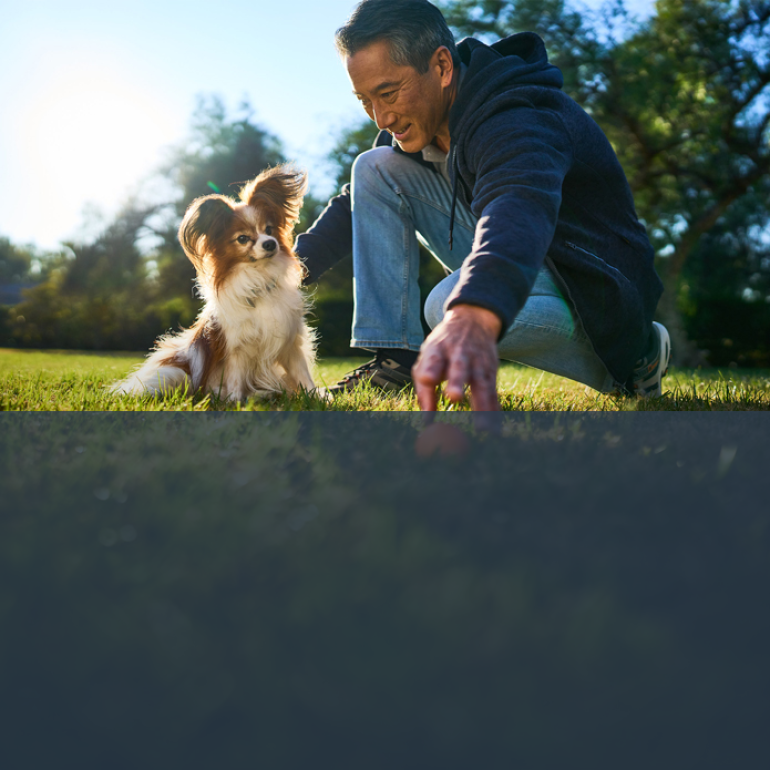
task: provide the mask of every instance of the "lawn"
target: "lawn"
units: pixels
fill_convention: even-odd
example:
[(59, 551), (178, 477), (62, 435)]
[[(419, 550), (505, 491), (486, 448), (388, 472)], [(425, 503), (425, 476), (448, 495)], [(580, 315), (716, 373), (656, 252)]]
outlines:
[[(134, 353), (99, 353), (76, 351), (43, 351), (0, 349), (0, 411), (167, 411), (253, 410), (330, 411), (413, 411), (419, 408), (412, 393), (385, 395), (365, 388), (327, 404), (313, 397), (282, 397), (267, 402), (252, 399), (242, 404), (226, 403), (212, 397), (179, 393), (163, 398), (116, 396), (107, 392), (107, 386), (121, 378), (142, 360), (142, 355)], [(642, 401), (599, 394), (567, 379), (511, 363), (502, 363), (498, 377), (498, 392), (505, 411), (729, 411), (770, 410), (770, 370), (724, 369), (672, 370), (664, 381), (664, 397)], [(330, 385), (365, 359), (356, 358), (334, 358), (319, 361), (316, 380), (321, 384)], [(446, 402), (440, 409), (459, 409)], [(466, 403), (458, 408), (469, 409)]]

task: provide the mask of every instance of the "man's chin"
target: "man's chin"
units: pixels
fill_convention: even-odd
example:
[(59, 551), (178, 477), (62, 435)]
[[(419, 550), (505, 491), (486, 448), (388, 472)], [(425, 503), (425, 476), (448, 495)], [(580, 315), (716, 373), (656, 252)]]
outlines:
[(412, 154), (421, 152), (427, 144), (427, 143), (407, 137), (402, 141), (396, 140), (397, 143), (402, 151), (406, 153)]

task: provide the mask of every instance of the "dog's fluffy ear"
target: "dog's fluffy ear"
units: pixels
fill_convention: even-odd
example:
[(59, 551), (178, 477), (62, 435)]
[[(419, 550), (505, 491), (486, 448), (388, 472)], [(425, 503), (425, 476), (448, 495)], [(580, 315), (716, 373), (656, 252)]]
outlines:
[(222, 195), (209, 195), (194, 200), (189, 206), (180, 226), (178, 234), (179, 240), (187, 256), (197, 268), (201, 267), (205, 252), (215, 251), (218, 244), (223, 242), (226, 236), (234, 214), (231, 203)]
[(257, 177), (246, 185), (240, 192), (240, 197), (242, 201), (255, 208), (270, 211), (277, 220), (276, 225), (282, 228), (294, 225), (298, 219), (303, 199), (307, 186), (307, 179), (305, 173), (289, 165), (282, 165), (264, 171)]

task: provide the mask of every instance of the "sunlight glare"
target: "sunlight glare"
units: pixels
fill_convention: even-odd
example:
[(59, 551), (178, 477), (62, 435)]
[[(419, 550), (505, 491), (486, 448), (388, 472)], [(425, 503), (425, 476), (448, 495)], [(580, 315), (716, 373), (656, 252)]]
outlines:
[[(160, 149), (178, 139), (178, 120), (147, 94), (118, 76), (103, 72), (69, 70), (58, 74), (39, 95), (27, 114), (22, 148), (28, 177), (45, 186), (47, 199), (57, 201), (66, 210), (68, 201), (90, 200), (101, 209), (113, 209), (127, 198), (133, 188), (157, 166), (161, 158)], [(70, 229), (74, 230), (78, 224), (77, 213)], [(70, 210), (66, 216), (74, 217)]]

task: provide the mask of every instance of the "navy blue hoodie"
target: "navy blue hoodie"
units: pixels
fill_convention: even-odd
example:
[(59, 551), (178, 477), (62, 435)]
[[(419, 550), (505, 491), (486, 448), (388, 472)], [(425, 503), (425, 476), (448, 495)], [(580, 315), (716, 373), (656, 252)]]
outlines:
[[(538, 272), (546, 261), (572, 302), (594, 348), (618, 383), (626, 383), (635, 362), (647, 349), (653, 316), (663, 286), (653, 268), (653, 252), (643, 225), (637, 220), (630, 188), (612, 147), (597, 124), (577, 103), (561, 91), (562, 73), (548, 62), (544, 44), (535, 33), (519, 33), (489, 46), (469, 37), (458, 44), (460, 56), (467, 69), (449, 117), (451, 176), (455, 193), (467, 203), (478, 220), (472, 253), (464, 260), (460, 278), (447, 306), (464, 303), (484, 307), (498, 314), (507, 330), (528, 298)], [(330, 204), (308, 233), (300, 236), (296, 248), (313, 278), (351, 251), (350, 201), (347, 187)], [(421, 163), (420, 153), (410, 156)]]

